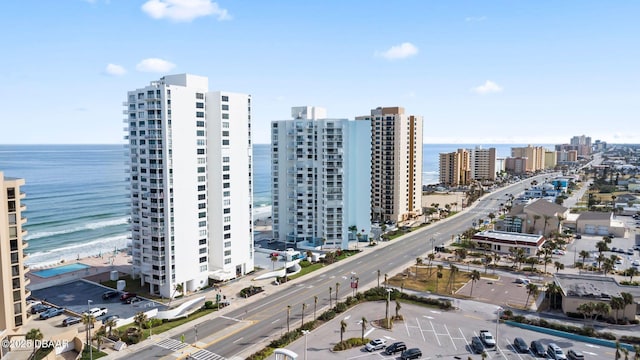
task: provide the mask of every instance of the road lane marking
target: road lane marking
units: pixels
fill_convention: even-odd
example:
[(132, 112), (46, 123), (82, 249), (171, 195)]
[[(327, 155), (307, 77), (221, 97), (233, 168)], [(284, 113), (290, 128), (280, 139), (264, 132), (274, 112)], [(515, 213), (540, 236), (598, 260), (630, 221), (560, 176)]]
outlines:
[[(435, 330), (435, 328), (432, 322), (430, 320), (429, 322), (431, 325), (432, 329), (437, 341), (439, 346), (441, 346), (441, 344), (439, 340), (438, 335)], [(423, 337), (424, 339), (424, 334)]]
[(232, 342), (233, 343), (235, 344), (236, 343), (245, 338), (243, 337), (241, 337)]
[(352, 315), (347, 315), (349, 316), (344, 317), (344, 320), (348, 320), (351, 316)]
[(280, 320), (279, 318), (271, 322), (271, 324), (274, 324)]
[(431, 320), (435, 318), (430, 316), (424, 315), (423, 316), (424, 318), (431, 319)]
[(366, 337), (370, 334), (376, 329), (374, 328), (369, 329), (366, 333), (365, 331), (365, 335), (364, 336)]

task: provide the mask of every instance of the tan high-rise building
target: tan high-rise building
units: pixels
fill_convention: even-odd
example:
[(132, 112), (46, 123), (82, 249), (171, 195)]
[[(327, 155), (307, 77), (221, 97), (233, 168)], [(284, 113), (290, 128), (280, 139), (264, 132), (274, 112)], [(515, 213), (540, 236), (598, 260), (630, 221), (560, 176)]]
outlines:
[(544, 160), (545, 169), (553, 169), (556, 167), (557, 163), (557, 155), (556, 151), (552, 150), (545, 150), (545, 162)]
[(525, 170), (527, 172), (535, 172), (544, 169), (544, 161), (545, 149), (542, 147), (536, 147), (529, 145), (526, 147), (513, 147), (511, 151), (511, 157), (516, 158), (527, 158)]
[(471, 178), (477, 180), (482, 181), (487, 180), (492, 181), (496, 179), (496, 148), (483, 149), (479, 147), (474, 148), (470, 153), (471, 173)]
[(371, 120), (371, 216), (373, 221), (402, 221), (421, 214), (422, 178), (422, 152), (423, 130), (423, 116), (407, 115), (403, 107), (379, 107), (372, 110), (370, 115), (356, 117), (356, 120)]
[(24, 324), (27, 318), (26, 305), (26, 298), (30, 293), (26, 288), (29, 282), (25, 275), (27, 271), (24, 265), (24, 258), (23, 251), (27, 246), (23, 239), (27, 232), (22, 229), (27, 220), (21, 216), (26, 207), (20, 202), (26, 195), (20, 192), (20, 186), (24, 184), (24, 180), (6, 177), (0, 171), (0, 335), (5, 331), (12, 332)]
[(439, 156), (439, 173), (440, 183), (446, 186), (465, 186), (470, 184), (471, 180), (471, 159), (469, 150), (465, 149), (459, 149), (455, 152), (449, 153), (441, 153)]

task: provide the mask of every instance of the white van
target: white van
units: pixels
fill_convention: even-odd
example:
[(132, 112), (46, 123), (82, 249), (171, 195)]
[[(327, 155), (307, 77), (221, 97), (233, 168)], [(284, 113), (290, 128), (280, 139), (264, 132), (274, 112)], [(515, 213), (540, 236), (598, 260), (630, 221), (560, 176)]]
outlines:
[(550, 343), (547, 350), (547, 354), (551, 359), (558, 360), (567, 360), (567, 358), (564, 353), (562, 349), (557, 345), (554, 343)]

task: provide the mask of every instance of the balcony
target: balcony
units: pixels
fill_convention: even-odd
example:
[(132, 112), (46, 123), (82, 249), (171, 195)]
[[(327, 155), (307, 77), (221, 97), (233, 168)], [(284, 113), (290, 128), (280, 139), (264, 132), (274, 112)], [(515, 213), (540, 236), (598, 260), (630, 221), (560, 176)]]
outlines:
[(29, 243), (28, 242), (23, 240), (22, 243), (22, 248), (23, 250), (28, 248), (29, 247)]
[(25, 217), (21, 217), (20, 220), (20, 224), (23, 225), (27, 222), (27, 218)]
[(25, 276), (24, 279), (24, 286), (28, 286), (31, 282), (31, 279), (30, 278)]

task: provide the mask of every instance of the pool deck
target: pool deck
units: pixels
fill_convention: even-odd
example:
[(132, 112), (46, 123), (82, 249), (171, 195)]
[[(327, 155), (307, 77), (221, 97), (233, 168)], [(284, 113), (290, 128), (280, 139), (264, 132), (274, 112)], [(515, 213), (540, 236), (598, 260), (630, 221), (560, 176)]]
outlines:
[(39, 271), (75, 263), (79, 263), (89, 266), (86, 268), (60, 274), (44, 278), (32, 273), (30, 270), (26, 275), (30, 280), (30, 284), (26, 286), (33, 290), (39, 289), (80, 279), (86, 278), (92, 281), (109, 280), (110, 271), (117, 271), (121, 274), (131, 274), (131, 265), (130, 263), (131, 257), (127, 255), (125, 251), (116, 253), (115, 257), (113, 254), (83, 258), (74, 261), (70, 261), (42, 268), (33, 268), (33, 272)]

